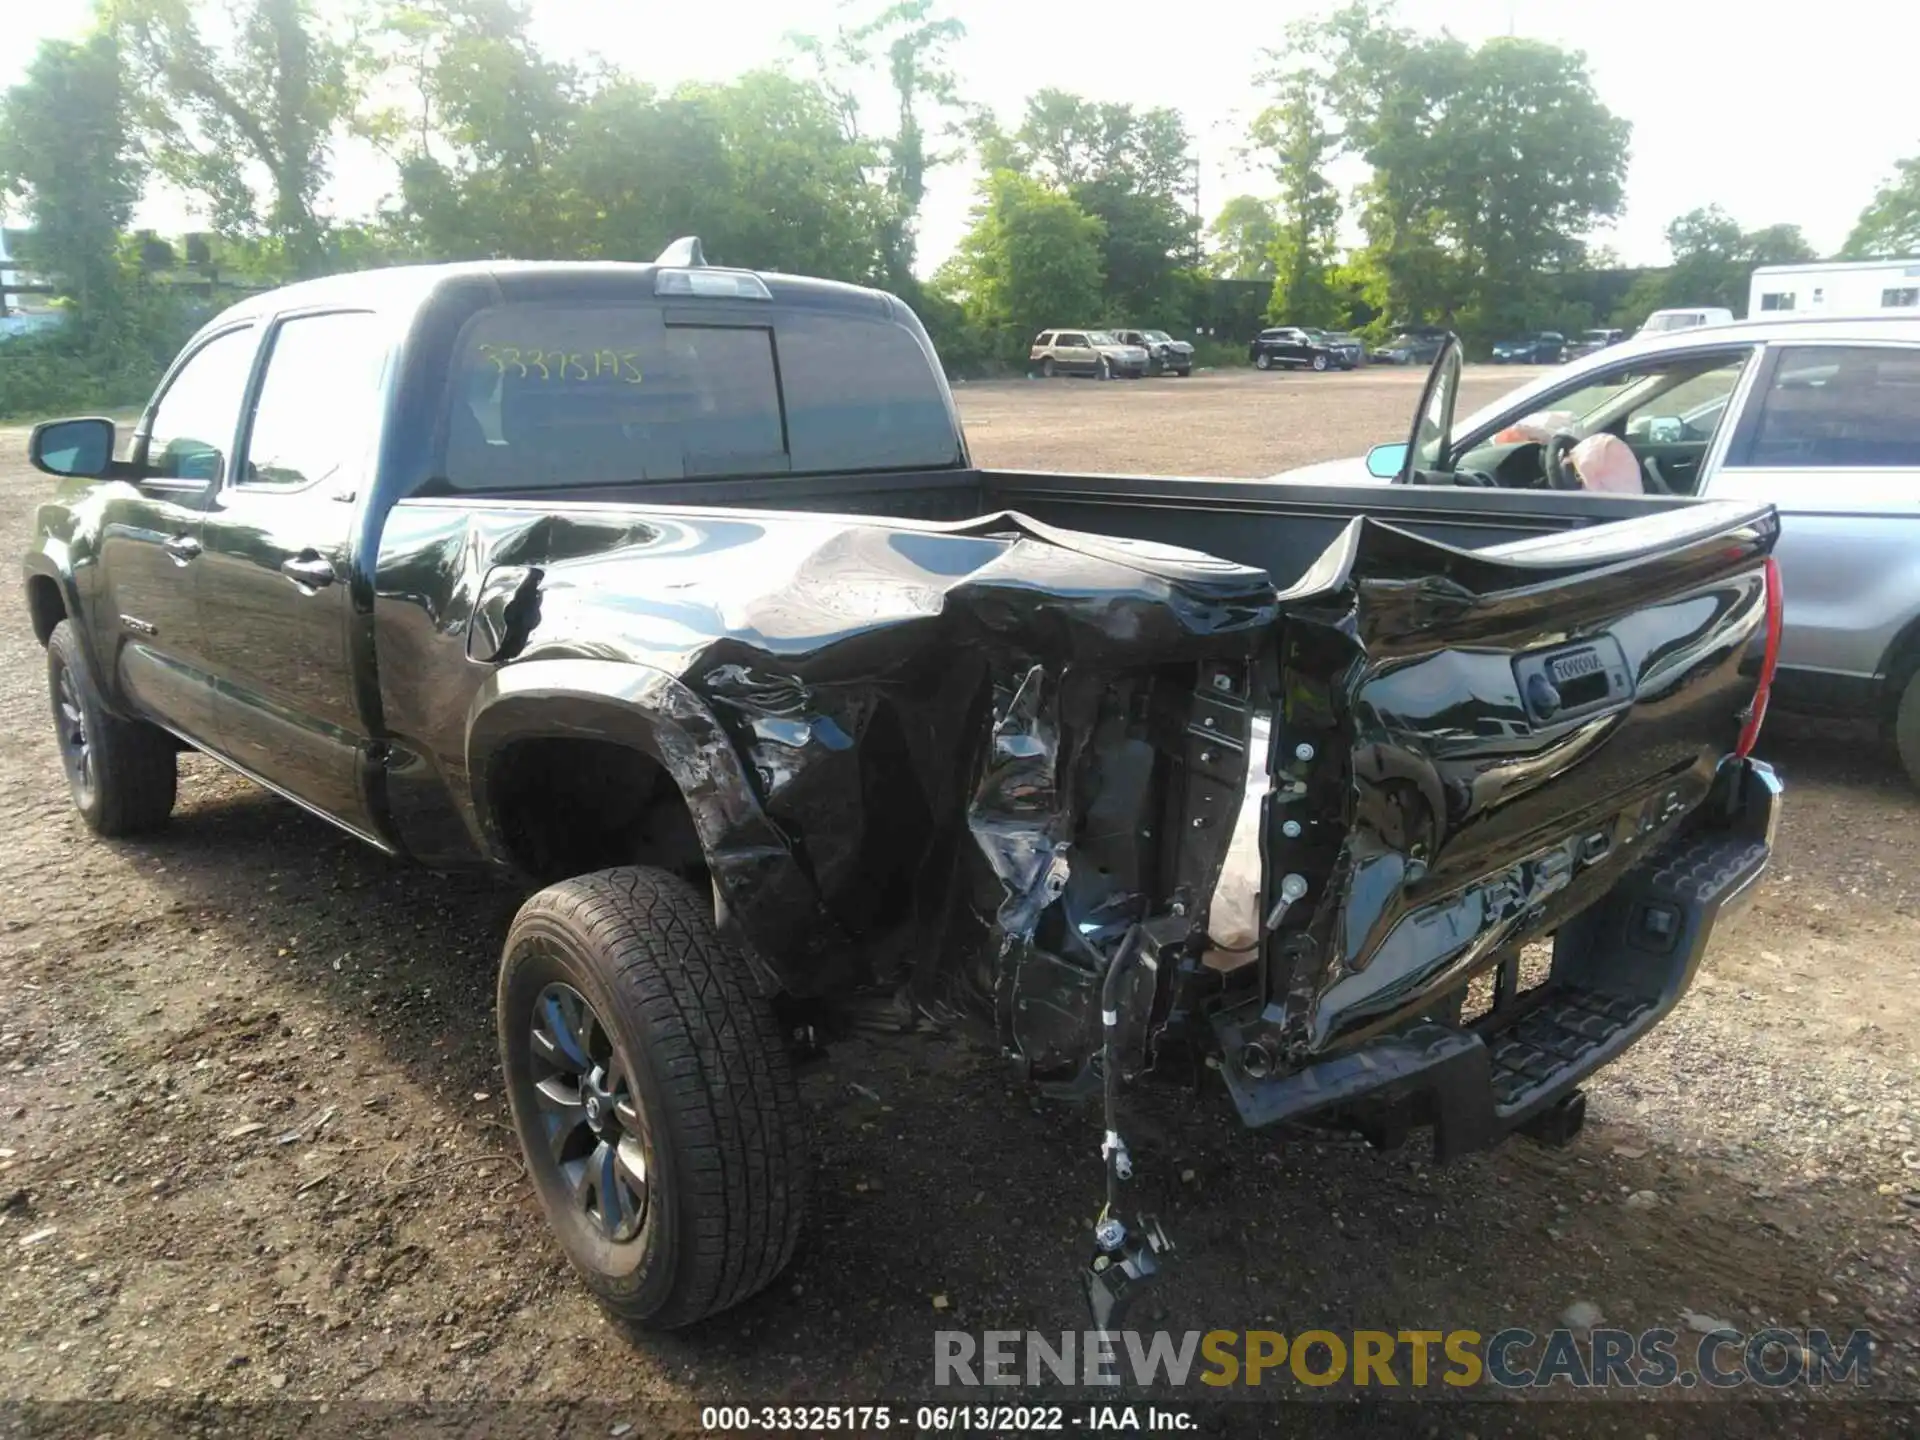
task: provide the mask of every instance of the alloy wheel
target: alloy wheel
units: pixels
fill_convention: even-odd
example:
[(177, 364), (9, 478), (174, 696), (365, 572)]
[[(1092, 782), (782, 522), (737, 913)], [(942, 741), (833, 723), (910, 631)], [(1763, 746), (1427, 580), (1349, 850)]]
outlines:
[(85, 711), (71, 670), (63, 665), (58, 670), (54, 710), (62, 761), (72, 787), (83, 800), (93, 794), (96, 781), (94, 752), (87, 729)]
[(630, 1067), (618, 1054), (608, 1028), (582, 993), (563, 982), (547, 984), (534, 1005), (529, 1030), (532, 1088), (547, 1143), (545, 1152), (529, 1155), (533, 1163), (551, 1165), (559, 1174), (580, 1218), (605, 1240), (622, 1245), (638, 1237), (647, 1222), (653, 1171), (651, 1141), (643, 1108), (634, 1093)]

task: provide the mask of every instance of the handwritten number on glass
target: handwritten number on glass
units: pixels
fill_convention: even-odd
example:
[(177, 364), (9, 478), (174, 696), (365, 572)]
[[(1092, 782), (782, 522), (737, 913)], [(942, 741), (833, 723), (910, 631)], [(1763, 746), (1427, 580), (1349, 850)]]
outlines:
[(635, 386), (644, 382), (638, 351), (599, 350), (592, 352), (590, 360), (586, 353), (513, 346), (482, 344), (476, 348), (479, 355), (492, 363), (498, 375), (512, 374), (516, 379), (530, 379), (537, 383), (574, 383), (608, 379)]

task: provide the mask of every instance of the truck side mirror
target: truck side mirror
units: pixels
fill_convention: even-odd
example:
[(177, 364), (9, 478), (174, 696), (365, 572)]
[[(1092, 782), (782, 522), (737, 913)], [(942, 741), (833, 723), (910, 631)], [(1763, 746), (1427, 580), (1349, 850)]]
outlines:
[(97, 417), (46, 421), (34, 427), (29, 440), (28, 452), (30, 463), (44, 472), (61, 477), (100, 477), (111, 468), (116, 438), (115, 426), (111, 420)]

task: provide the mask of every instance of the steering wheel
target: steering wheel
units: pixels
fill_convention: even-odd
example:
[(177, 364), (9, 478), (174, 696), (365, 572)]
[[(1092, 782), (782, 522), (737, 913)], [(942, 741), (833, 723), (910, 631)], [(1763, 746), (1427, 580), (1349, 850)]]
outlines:
[(1583, 487), (1578, 475), (1567, 461), (1568, 452), (1577, 442), (1574, 437), (1563, 432), (1556, 432), (1546, 442), (1543, 448), (1543, 468), (1549, 488), (1558, 491), (1580, 491)]

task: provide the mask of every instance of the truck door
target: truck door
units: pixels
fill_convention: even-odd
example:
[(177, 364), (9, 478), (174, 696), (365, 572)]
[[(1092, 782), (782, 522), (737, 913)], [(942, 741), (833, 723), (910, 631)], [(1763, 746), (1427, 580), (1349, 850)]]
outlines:
[(125, 703), (197, 741), (210, 741), (212, 711), (198, 593), (204, 510), (230, 465), (241, 406), (258, 339), (257, 327), (242, 325), (208, 337), (178, 360), (134, 435), (131, 457), (138, 479), (105, 500), (98, 567), (107, 587), (92, 611), (95, 649)]
[(230, 760), (281, 791), (377, 841), (378, 832), (363, 783), (370, 736), (358, 700), (352, 644), (351, 562), (354, 525), (372, 478), (388, 340), (376, 316), (361, 312), (328, 312), (284, 318), (271, 333), (265, 371), (248, 418), (240, 461), (208, 507), (203, 529), (201, 598), (208, 620), (208, 653), (215, 679), (215, 728), (220, 748)]

